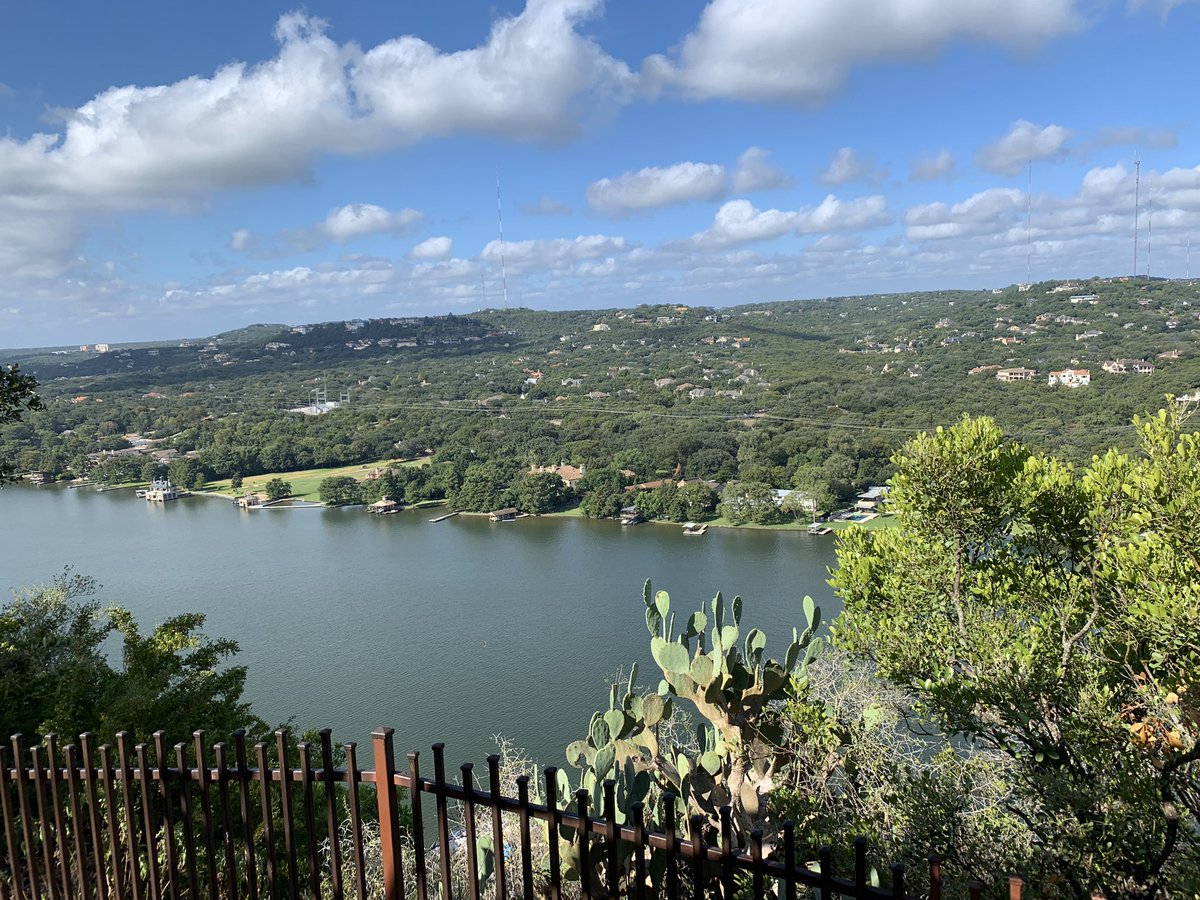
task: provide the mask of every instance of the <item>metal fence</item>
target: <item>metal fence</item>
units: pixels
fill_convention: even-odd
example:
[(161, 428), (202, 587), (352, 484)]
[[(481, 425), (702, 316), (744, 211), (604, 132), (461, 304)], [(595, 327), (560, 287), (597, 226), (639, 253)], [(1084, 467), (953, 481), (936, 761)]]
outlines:
[[(789, 822), (768, 843), (755, 831), (746, 849), (735, 848), (729, 809), (723, 809), (717, 828), (702, 816), (680, 821), (671, 795), (663, 795), (663, 831), (648, 830), (641, 803), (619, 814), (613, 782), (604, 784), (602, 809), (589, 809), (591, 793), (579, 790), (565, 808), (559, 808), (557, 769), (544, 769), (544, 793), (525, 776), (516, 778), (515, 798), (502, 792), (499, 755), (488, 757), (486, 791), (476, 786), (471, 764), (461, 766), (459, 783), (448, 781), (442, 744), (433, 745), (433, 779), (421, 776), (418, 753), (407, 754), (407, 771), (397, 771), (392, 728), (372, 734), (373, 769), (359, 768), (355, 743), (335, 748), (326, 729), (315, 744), (290, 742), (287, 732), (276, 732), (274, 742), (249, 745), (243, 732), (210, 748), (199, 731), (191, 744), (168, 745), (161, 732), (150, 747), (118, 734), (114, 748), (83, 734), (78, 745), (61, 747), (52, 735), (27, 748), (19, 735), (11, 739), (11, 753), (0, 747), (0, 813), (3, 817), (6, 864), (0, 866), (0, 900), (95, 898), (318, 898), (449, 900), (460, 898), (616, 898), (744, 897), (907, 898), (904, 867), (898, 865), (873, 879), (864, 840), (854, 842), (852, 873), (835, 873), (830, 848), (820, 848), (814, 861), (798, 861), (795, 830)], [(942, 897), (941, 865), (930, 858), (925, 894)], [(1010, 879), (1010, 897), (1020, 897), (1020, 879)], [(972, 882), (966, 893), (977, 899), (983, 886)]]

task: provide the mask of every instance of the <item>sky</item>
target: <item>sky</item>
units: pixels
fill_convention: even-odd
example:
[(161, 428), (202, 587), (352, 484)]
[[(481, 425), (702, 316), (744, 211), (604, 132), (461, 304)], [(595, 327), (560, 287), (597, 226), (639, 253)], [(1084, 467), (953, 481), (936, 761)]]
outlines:
[(0, 19), (0, 346), (17, 347), (200, 336), (248, 324), (470, 312), (505, 305), (549, 309), (626, 307), (661, 302), (708, 305), (924, 289), (997, 287), (1027, 280), (1133, 273), (1172, 277), (1189, 275), (1192, 233), (1200, 272), (1200, 3), (1190, 0), (759, 0), (648, 3), (631, 0), (446, 0), (164, 3), (52, 4), (5, 0)]

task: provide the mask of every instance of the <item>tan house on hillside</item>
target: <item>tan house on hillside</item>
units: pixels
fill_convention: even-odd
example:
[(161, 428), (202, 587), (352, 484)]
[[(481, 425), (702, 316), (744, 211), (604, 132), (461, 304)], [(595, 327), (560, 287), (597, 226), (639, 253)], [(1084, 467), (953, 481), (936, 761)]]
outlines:
[(1001, 369), (996, 373), (996, 379), (1003, 382), (1032, 381), (1037, 377), (1037, 371), (1031, 369), (1018, 367)]

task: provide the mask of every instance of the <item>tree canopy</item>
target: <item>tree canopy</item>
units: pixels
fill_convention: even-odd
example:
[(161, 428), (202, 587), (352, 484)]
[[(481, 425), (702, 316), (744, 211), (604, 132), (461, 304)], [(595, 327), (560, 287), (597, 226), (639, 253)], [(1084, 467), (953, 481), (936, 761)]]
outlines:
[(854, 529), (840, 538), (833, 583), (846, 605), (834, 628), (835, 643), (866, 661), (878, 676), (910, 694), (912, 714), (942, 734), (951, 753), (980, 749), (1003, 756), (1009, 788), (999, 806), (1010, 827), (1025, 832), (1029, 857), (1012, 861), (1038, 885), (1061, 884), (1070, 895), (1155, 896), (1200, 882), (1200, 707), (1195, 692), (1200, 670), (1200, 439), (1186, 430), (1187, 416), (1175, 403), (1147, 419), (1135, 419), (1141, 453), (1109, 452), (1078, 468), (1008, 441), (992, 420), (980, 417), (915, 438), (898, 454), (888, 502), (901, 527), (871, 532)]

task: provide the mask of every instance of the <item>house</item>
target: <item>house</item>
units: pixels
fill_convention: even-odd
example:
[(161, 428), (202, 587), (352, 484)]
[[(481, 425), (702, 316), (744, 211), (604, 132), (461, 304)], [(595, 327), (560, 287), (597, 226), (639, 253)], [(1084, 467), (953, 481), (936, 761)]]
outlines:
[(612, 330), (609, 325), (605, 323), (598, 323), (593, 325), (591, 329), (594, 332), (604, 332)]
[(1020, 367), (1000, 369), (996, 373), (996, 379), (1002, 382), (1031, 381), (1035, 379), (1038, 373), (1034, 370)]
[(256, 508), (261, 507), (265, 499), (267, 499), (265, 494), (250, 492), (235, 498), (236, 505), (242, 509)]
[(147, 501), (163, 502), (178, 499), (182, 494), (171, 482), (169, 479), (164, 479), (154, 478), (150, 488), (146, 490), (144, 496)]
[(1053, 371), (1049, 373), (1049, 377), (1048, 384), (1052, 386), (1057, 385), (1064, 385), (1070, 387), (1077, 387), (1090, 384), (1090, 370), (1085, 370), (1067, 369), (1059, 371)]
[(674, 378), (664, 377), (655, 380), (653, 383), (655, 387), (661, 389), (673, 385), (675, 382)]
[(1149, 363), (1145, 360), (1118, 359), (1106, 361), (1102, 364), (1102, 369), (1112, 374), (1152, 374), (1155, 370), (1154, 365)]
[(532, 467), (530, 472), (534, 474), (545, 473), (552, 473), (558, 475), (568, 488), (575, 488), (582, 480), (586, 473), (584, 466), (559, 465), (559, 466)]
[(95, 351), (99, 353), (106, 353), (110, 351), (110, 345), (106, 343), (96, 343), (94, 346)]
[(885, 499), (888, 488), (885, 486), (871, 486), (865, 491), (857, 495), (855, 506), (856, 509), (864, 511), (877, 511), (882, 505)]
[(642, 522), (643, 518), (640, 512), (636, 506), (628, 506), (622, 508), (620, 512), (620, 521), (622, 525), (635, 525)]
[(1158, 354), (1157, 358), (1162, 359), (1178, 360), (1183, 356), (1182, 351), (1178, 349), (1172, 349)]
[(518, 514), (518, 509), (511, 507), (493, 510), (489, 515), (489, 520), (493, 522), (514, 521)]
[(688, 392), (688, 396), (693, 399), (707, 398), (714, 396), (714, 390), (707, 388), (698, 388), (693, 389)]

